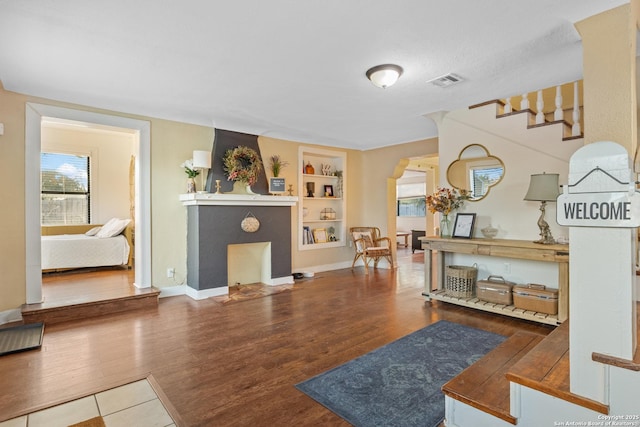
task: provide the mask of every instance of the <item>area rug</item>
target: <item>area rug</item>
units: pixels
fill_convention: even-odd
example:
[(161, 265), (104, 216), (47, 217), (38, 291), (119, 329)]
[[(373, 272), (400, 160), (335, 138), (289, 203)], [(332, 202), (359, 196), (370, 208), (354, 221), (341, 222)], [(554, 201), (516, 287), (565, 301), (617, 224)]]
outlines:
[(225, 304), (243, 301), (252, 299), (265, 297), (283, 292), (292, 291), (295, 289), (294, 285), (288, 285), (270, 286), (262, 284), (248, 284), (244, 285), (229, 286), (229, 294), (211, 298), (220, 303)]
[(42, 343), (42, 338), (44, 330), (44, 324), (40, 321), (39, 323), (27, 324), (14, 326), (0, 329), (0, 356), (22, 351), (40, 348)]
[(507, 337), (446, 321), (440, 321), (295, 386), (296, 387), (356, 427), (407, 426), (436, 427), (444, 418), (444, 396), (441, 390), (442, 385), (504, 341)]

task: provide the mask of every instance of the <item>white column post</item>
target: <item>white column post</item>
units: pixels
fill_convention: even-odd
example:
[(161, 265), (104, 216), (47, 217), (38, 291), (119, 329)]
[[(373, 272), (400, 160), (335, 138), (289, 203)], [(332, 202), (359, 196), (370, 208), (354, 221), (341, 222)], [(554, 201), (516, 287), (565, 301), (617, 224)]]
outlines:
[(574, 91), (573, 111), (572, 116), (573, 121), (572, 130), (572, 136), (578, 136), (581, 134), (580, 115), (579, 97), (578, 88), (578, 83), (576, 80), (573, 87)]
[[(625, 148), (615, 142), (594, 142), (581, 148), (574, 153), (570, 161), (569, 185), (558, 199), (558, 223), (570, 226), (570, 386), (571, 392), (608, 405), (608, 382), (605, 366), (592, 360), (592, 352), (598, 352), (625, 359), (633, 359), (636, 343), (636, 326), (634, 293), (635, 279), (635, 246), (636, 228), (640, 215), (640, 203), (634, 208), (640, 195), (636, 192), (633, 183), (628, 153)], [(613, 209), (620, 209), (630, 199), (629, 215), (619, 216)]]

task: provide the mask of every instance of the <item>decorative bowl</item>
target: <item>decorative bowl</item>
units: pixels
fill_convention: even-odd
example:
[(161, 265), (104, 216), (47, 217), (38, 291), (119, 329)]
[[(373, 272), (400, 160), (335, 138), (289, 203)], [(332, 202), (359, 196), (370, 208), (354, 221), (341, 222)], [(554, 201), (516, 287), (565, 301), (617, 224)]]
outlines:
[(484, 237), (490, 239), (495, 238), (498, 233), (498, 229), (491, 226), (484, 227), (486, 228), (481, 229), (481, 231)]

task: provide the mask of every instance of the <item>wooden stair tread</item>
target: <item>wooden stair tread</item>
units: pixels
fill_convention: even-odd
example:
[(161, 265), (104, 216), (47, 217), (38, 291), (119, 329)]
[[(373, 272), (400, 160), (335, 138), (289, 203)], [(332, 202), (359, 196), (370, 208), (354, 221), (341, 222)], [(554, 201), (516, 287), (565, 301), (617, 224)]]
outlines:
[(514, 425), (518, 422), (510, 413), (510, 384), (505, 375), (508, 370), (538, 344), (545, 337), (527, 332), (517, 332), (494, 349), (477, 362), (443, 385), (442, 391), (448, 396), (506, 421)]
[(550, 395), (604, 414), (608, 414), (608, 406), (596, 401), (571, 393), (570, 388), (569, 343), (569, 321), (565, 321), (540, 342), (535, 348), (523, 357), (507, 371), (506, 378), (510, 381), (537, 390)]
[(637, 332), (637, 343), (634, 357), (632, 360), (628, 360), (604, 354), (595, 352), (592, 355), (592, 360), (602, 363), (634, 371), (640, 371), (640, 311), (640, 303), (637, 302), (638, 308), (636, 312)]

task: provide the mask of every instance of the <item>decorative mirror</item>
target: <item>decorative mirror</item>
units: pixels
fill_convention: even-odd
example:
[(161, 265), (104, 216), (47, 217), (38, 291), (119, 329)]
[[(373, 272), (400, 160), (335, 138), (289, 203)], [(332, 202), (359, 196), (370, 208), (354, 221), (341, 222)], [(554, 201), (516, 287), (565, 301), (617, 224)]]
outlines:
[(498, 184), (503, 178), (505, 171), (504, 165), (501, 159), (491, 155), (484, 146), (477, 144), (471, 144), (462, 149), (457, 160), (451, 163), (447, 170), (447, 179), (450, 185), (460, 190), (467, 190), (470, 194), (470, 201), (477, 201), (483, 199), (488, 193), (491, 187)]

